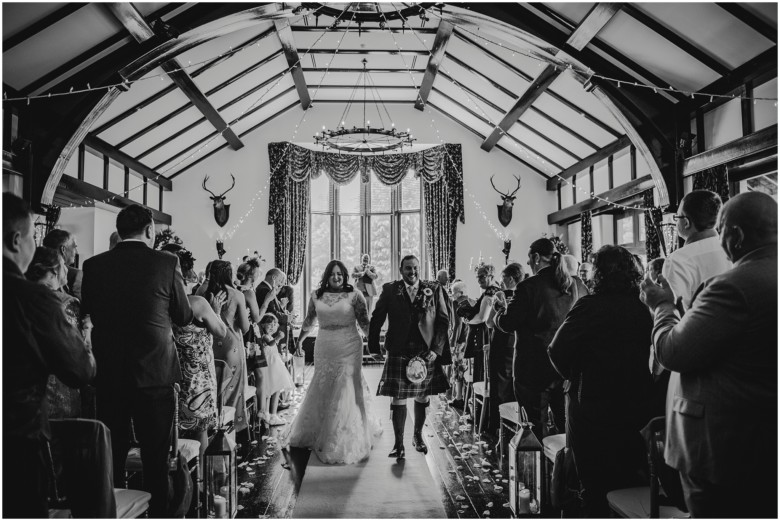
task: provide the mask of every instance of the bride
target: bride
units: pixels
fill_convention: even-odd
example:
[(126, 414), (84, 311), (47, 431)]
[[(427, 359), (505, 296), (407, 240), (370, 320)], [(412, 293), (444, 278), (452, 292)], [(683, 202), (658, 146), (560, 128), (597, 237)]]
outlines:
[(313, 329), (315, 321), (319, 321), (319, 329), (314, 348), (315, 371), (304, 400), (289, 433), (288, 444), (293, 447), (304, 447), (312, 449), (323, 463), (336, 464), (349, 464), (358, 462), (368, 456), (373, 444), (373, 437), (381, 433), (380, 420), (371, 414), (371, 393), (362, 374), (362, 341), (356, 325), (367, 335), (369, 320), (364, 296), (348, 283), (349, 273), (340, 260), (333, 260), (328, 263), (318, 288), (312, 294), (298, 340), (299, 352), (305, 339)]

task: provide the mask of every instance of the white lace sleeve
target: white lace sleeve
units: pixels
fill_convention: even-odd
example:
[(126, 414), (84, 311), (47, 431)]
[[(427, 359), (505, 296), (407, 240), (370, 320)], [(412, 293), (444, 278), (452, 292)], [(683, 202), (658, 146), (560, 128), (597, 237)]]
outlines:
[(313, 328), (317, 320), (315, 302), (315, 293), (313, 292), (310, 297), (307, 310), (306, 316), (302, 324), (302, 331), (308, 332)]
[(369, 323), (368, 311), (366, 302), (362, 292), (356, 291), (353, 298), (353, 304), (356, 320), (365, 337), (368, 337)]

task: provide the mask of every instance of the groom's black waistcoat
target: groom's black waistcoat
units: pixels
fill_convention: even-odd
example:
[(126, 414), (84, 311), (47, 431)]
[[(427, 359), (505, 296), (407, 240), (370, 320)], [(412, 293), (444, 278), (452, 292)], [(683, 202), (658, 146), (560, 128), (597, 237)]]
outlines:
[(427, 349), (425, 346), (425, 342), (419, 328), (420, 313), (416, 310), (413, 307), (407, 295), (405, 297), (405, 301), (410, 311), (411, 318), (407, 332), (406, 339), (402, 348), (403, 351), (417, 351), (420, 349)]

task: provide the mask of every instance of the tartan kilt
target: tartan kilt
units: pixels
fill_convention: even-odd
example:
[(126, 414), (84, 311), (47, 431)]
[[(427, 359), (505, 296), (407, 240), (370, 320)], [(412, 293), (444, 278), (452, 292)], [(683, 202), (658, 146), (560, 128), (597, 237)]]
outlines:
[(400, 399), (428, 396), (446, 392), (451, 387), (438, 359), (431, 362), (426, 362), (427, 374), (426, 379), (416, 385), (406, 378), (406, 365), (416, 354), (388, 354), (377, 392), (377, 396), (388, 396)]

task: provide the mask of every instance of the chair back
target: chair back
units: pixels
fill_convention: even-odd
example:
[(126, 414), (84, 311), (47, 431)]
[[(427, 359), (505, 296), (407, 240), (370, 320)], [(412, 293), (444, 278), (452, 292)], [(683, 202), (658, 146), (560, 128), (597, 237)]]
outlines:
[[(74, 518), (116, 518), (117, 512), (114, 490), (110, 431), (102, 422), (90, 419), (50, 419), (52, 436), (51, 446), (53, 479), (58, 486), (58, 491), (67, 497), (67, 505), (70, 509)], [(62, 470), (59, 475), (56, 469)]]
[(651, 491), (650, 518), (660, 518), (659, 485), (662, 489), (669, 503), (681, 510), (687, 512), (680, 480), (679, 472), (665, 463), (663, 455), (665, 446), (665, 416), (660, 416), (654, 418), (640, 431), (645, 441), (648, 451), (650, 471), (650, 485)]
[(224, 396), (227, 390), (230, 380), (228, 376), (230, 373), (230, 369), (227, 363), (224, 360), (214, 359), (215, 368), (215, 372), (217, 388), (218, 419), (221, 421), (224, 402)]

